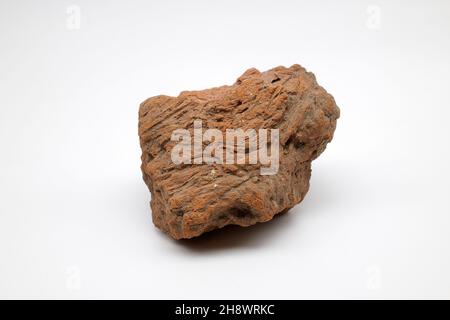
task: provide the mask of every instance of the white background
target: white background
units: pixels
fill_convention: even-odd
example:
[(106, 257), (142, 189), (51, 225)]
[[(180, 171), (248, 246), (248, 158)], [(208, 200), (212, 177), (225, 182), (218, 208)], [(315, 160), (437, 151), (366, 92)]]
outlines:
[[(0, 298), (290, 298), (450, 298), (450, 176), (449, 129), (450, 103), (450, 2), (446, 1), (195, 1), (0, 1)], [(333, 142), (313, 165), (311, 188), (304, 201), (284, 216), (250, 228), (228, 228), (191, 241), (174, 241), (152, 226), (149, 205), (150, 195), (141, 177), (137, 122), (138, 104), (156, 94), (177, 95), (181, 90), (202, 89), (234, 82), (247, 68), (255, 67), (263, 71), (279, 65), (289, 66), (297, 62), (316, 74), (319, 83), (334, 96), (342, 111)]]

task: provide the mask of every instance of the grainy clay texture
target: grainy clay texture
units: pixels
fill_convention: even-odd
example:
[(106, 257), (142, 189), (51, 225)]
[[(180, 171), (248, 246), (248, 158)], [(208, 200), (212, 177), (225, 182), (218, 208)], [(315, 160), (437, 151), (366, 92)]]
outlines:
[[(303, 200), (308, 190), (311, 171), (311, 161), (320, 155), (332, 138), (340, 112), (332, 96), (316, 83), (315, 76), (297, 64), (287, 68), (280, 66), (262, 73), (253, 68), (246, 71), (234, 84), (200, 91), (183, 91), (177, 98), (162, 95), (149, 98), (140, 105), (139, 116), (139, 134), (142, 153), (142, 170), (144, 180), (151, 192), (151, 211), (154, 224), (175, 239), (196, 237), (206, 232), (232, 224), (246, 226), (271, 220), (276, 214), (284, 212)], [(243, 130), (265, 128), (279, 128), (279, 171), (272, 175), (261, 175), (260, 164), (174, 164), (171, 158), (171, 150), (178, 143), (171, 140), (172, 132), (178, 128), (192, 130), (196, 119), (202, 120), (203, 129), (216, 128), (225, 133), (226, 129), (242, 128)]]

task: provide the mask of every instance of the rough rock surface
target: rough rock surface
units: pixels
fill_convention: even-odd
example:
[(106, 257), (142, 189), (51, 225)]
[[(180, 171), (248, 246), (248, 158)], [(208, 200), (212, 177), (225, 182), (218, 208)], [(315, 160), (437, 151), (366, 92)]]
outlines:
[[(196, 237), (208, 231), (232, 224), (247, 226), (270, 220), (278, 213), (284, 212), (300, 202), (308, 191), (312, 160), (319, 156), (333, 136), (339, 111), (332, 96), (316, 83), (315, 76), (297, 64), (289, 68), (277, 67), (263, 73), (253, 68), (246, 71), (234, 84), (200, 91), (186, 91), (175, 97), (160, 95), (148, 99), (139, 106), (139, 133), (142, 152), (142, 167), (143, 177), (152, 194), (151, 203), (152, 218), (155, 225), (176, 239)], [(171, 150), (177, 142), (171, 141), (172, 132), (179, 128), (193, 130), (193, 122), (196, 118), (203, 120), (203, 129), (216, 128), (224, 132), (228, 128), (256, 129), (261, 128), (279, 128), (279, 169), (276, 175), (260, 175), (260, 164), (174, 164), (171, 159)]]

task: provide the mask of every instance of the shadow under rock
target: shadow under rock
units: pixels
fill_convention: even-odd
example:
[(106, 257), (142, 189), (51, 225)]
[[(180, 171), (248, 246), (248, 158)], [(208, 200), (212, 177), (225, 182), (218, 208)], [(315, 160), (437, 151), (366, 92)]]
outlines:
[(310, 188), (304, 200), (286, 212), (278, 214), (270, 221), (262, 223), (258, 223), (249, 227), (242, 227), (234, 225), (211, 231), (193, 239), (174, 240), (176, 244), (188, 250), (202, 253), (205, 252), (237, 248), (254, 247), (262, 246), (280, 236), (284, 233), (291, 232), (290, 228), (299, 226), (292, 219), (301, 219), (302, 214), (319, 214), (325, 217), (333, 211), (333, 207), (337, 203), (339, 196), (339, 182), (326, 168), (322, 168), (312, 175)]
[(274, 237), (283, 232), (288, 228), (291, 223), (291, 219), (297, 214), (291, 214), (290, 211), (278, 214), (270, 221), (262, 223), (258, 223), (252, 226), (247, 227), (243, 227), (235, 225), (230, 225), (223, 228), (214, 230), (206, 233), (198, 237), (190, 239), (174, 240), (176, 244), (188, 250), (198, 252), (205, 252), (230, 249), (236, 248), (260, 246), (267, 242), (271, 241)]

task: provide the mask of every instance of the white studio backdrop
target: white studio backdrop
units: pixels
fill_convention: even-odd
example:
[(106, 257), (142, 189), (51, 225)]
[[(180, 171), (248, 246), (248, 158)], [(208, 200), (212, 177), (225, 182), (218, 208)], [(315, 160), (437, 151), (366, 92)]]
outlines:
[[(208, 299), (393, 298), (450, 298), (450, 217), (449, 188), (450, 44), (450, 2), (446, 1), (151, 1), (0, 1), (0, 298), (115, 298)], [(150, 195), (141, 177), (137, 121), (138, 106), (145, 98), (160, 94), (176, 95), (181, 91), (207, 88), (231, 83), (251, 66), (263, 71), (279, 65), (290, 66), (296, 62), (315, 74), (319, 83), (332, 94), (341, 110), (334, 139), (313, 166), (310, 190), (304, 201), (284, 216), (250, 228), (228, 228), (191, 241), (175, 242), (153, 226), (149, 207)]]

